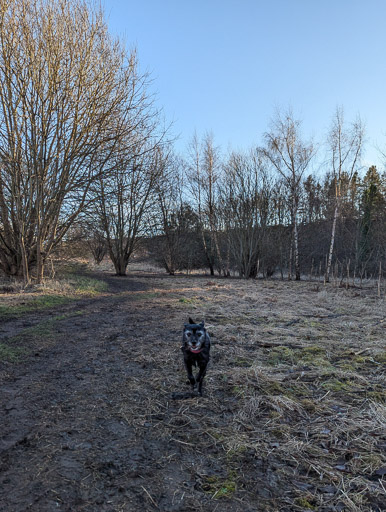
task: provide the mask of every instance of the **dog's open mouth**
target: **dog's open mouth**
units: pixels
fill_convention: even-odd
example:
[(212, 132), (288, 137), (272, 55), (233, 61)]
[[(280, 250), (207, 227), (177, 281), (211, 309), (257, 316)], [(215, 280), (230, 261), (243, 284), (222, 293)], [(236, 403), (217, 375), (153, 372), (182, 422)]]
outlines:
[(197, 353), (201, 352), (202, 348), (200, 347), (196, 348), (190, 347), (190, 351), (193, 353)]

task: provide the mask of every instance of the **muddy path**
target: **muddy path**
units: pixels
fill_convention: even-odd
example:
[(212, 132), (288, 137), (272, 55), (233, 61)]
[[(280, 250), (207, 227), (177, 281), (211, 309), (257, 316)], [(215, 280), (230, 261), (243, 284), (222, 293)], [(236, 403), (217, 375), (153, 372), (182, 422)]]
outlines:
[[(108, 290), (96, 297), (79, 299), (55, 309), (8, 320), (0, 326), (0, 336), (8, 343), (16, 342), (28, 350), (18, 362), (2, 362), (0, 380), (0, 511), (10, 512), (81, 511), (245, 511), (304, 510), (317, 489), (310, 481), (310, 472), (297, 461), (286, 463), (276, 453), (284, 437), (262, 439), (262, 434), (276, 417), (263, 400), (258, 406), (262, 410), (248, 423), (247, 413), (239, 414), (240, 404), (248, 405), (243, 388), (247, 375), (251, 389), (254, 381), (247, 374), (251, 360), (262, 361), (268, 357), (265, 346), (250, 337), (259, 326), (274, 343), (276, 335), (267, 321), (277, 315), (276, 324), (288, 330), (289, 346), (299, 330), (296, 299), (288, 297), (287, 316), (279, 319), (283, 305), (276, 306), (277, 289), (262, 290), (260, 316), (248, 317), (254, 300), (237, 281), (224, 287), (206, 279), (177, 279), (141, 274), (122, 279), (104, 274), (94, 274), (108, 284)], [(203, 398), (173, 399), (187, 389), (179, 346), (181, 329), (188, 314), (202, 316), (204, 311), (214, 326), (212, 361)], [(233, 293), (243, 302), (243, 314), (248, 320), (238, 354), (232, 352), (231, 342), (239, 335), (240, 314), (234, 317), (234, 328), (222, 314), (226, 300), (232, 301)], [(280, 421), (294, 424), (300, 437), (304, 437), (305, 422), (313, 425), (329, 412), (319, 413), (317, 419), (308, 416), (305, 408), (289, 405)], [(339, 485), (324, 485), (327, 505), (316, 509), (325, 511), (346, 510), (338, 498)], [(278, 383), (266, 380), (259, 382), (259, 395), (270, 392), (277, 398)], [(314, 310), (324, 319), (331, 315), (331, 305), (324, 303)], [(382, 510), (376, 496), (373, 501), (373, 510)], [(301, 493), (306, 493), (307, 501), (300, 501)], [(304, 308), (313, 309), (308, 299)], [(327, 392), (321, 388), (320, 398)]]
[[(194, 457), (203, 457), (198, 444), (196, 454), (182, 456), (183, 444), (179, 439), (181, 402), (171, 400), (173, 391), (180, 391), (184, 383), (179, 350), (180, 328), (184, 315), (171, 313), (169, 308), (154, 302), (154, 296), (146, 292), (154, 287), (151, 277), (118, 278), (102, 276), (109, 286), (108, 293), (101, 297), (81, 300), (59, 308), (63, 318), (56, 321), (48, 336), (35, 336), (34, 340), (23, 339), (30, 352), (21, 363), (3, 365), (1, 379), (0, 510), (12, 512), (28, 510), (34, 511), (157, 510), (193, 510), (203, 506), (201, 493), (195, 492)], [(24, 329), (41, 325), (59, 312), (50, 310), (2, 324), (3, 338), (20, 334)], [(165, 422), (176, 423), (175, 439), (170, 435), (164, 436), (156, 424)], [(147, 409), (147, 402), (155, 397), (158, 402), (159, 413)], [(159, 371), (170, 381), (178, 373), (172, 388), (159, 380)], [(159, 357), (165, 344), (171, 361), (161, 361)]]

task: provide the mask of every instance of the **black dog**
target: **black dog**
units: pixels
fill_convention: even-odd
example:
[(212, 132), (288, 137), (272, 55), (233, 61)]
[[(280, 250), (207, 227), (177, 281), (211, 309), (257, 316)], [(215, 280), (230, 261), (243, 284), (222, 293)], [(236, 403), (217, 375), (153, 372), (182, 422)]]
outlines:
[[(181, 348), (183, 352), (185, 366), (187, 371), (188, 378), (193, 391), (197, 383), (199, 396), (202, 396), (202, 386), (210, 356), (210, 338), (204, 326), (204, 321), (199, 324), (195, 324), (193, 320), (189, 317), (189, 324), (184, 324), (183, 337), (183, 345)], [(195, 379), (191, 370), (193, 366), (198, 366), (199, 372)]]

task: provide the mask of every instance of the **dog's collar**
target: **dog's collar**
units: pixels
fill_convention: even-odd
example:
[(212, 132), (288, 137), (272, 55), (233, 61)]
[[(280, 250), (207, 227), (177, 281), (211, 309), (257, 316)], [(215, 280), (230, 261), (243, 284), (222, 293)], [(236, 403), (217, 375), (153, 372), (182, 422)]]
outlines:
[(188, 349), (193, 353), (196, 354), (200, 353), (203, 349), (202, 348), (198, 350), (194, 350), (191, 348)]

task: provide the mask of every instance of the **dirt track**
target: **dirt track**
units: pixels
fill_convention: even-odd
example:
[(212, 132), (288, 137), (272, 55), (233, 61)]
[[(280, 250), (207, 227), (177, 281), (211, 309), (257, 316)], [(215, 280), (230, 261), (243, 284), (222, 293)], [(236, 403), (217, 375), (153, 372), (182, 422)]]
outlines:
[[(188, 314), (198, 314), (206, 308), (194, 301), (206, 301), (195, 281), (164, 279), (138, 274), (124, 279), (103, 275), (109, 286), (108, 292), (97, 297), (77, 300), (54, 311), (26, 315), (6, 322), (0, 328), (0, 336), (9, 339), (32, 328), (50, 325), (46, 331), (32, 330), (31, 339), (19, 338), (30, 352), (19, 363), (1, 362), (0, 430), (0, 510), (8, 512), (83, 511), (202, 511), (306, 510), (301, 501), (293, 501), (299, 491), (308, 493), (306, 472), (296, 474), (297, 484), (276, 471), (281, 468), (280, 457), (262, 455), (255, 449), (224, 448), (219, 432), (229, 430), (242, 397), (237, 390), (238, 381), (220, 373), (226, 350), (222, 351), (214, 328), (212, 367), (209, 371), (206, 394), (203, 398), (173, 399), (173, 393), (186, 390), (180, 345), (181, 328)], [(240, 415), (241, 437), (250, 436), (256, 443), (267, 418), (261, 417), (255, 431), (243, 423)], [(372, 507), (357, 510), (383, 510), (377, 497)], [(208, 279), (200, 281), (199, 286), (216, 288)], [(347, 510), (331, 505), (316, 510)], [(267, 349), (254, 347), (256, 358)], [(273, 301), (266, 305), (267, 311), (276, 307)], [(235, 460), (241, 469), (235, 477)], [(239, 367), (245, 366), (240, 358)]]

